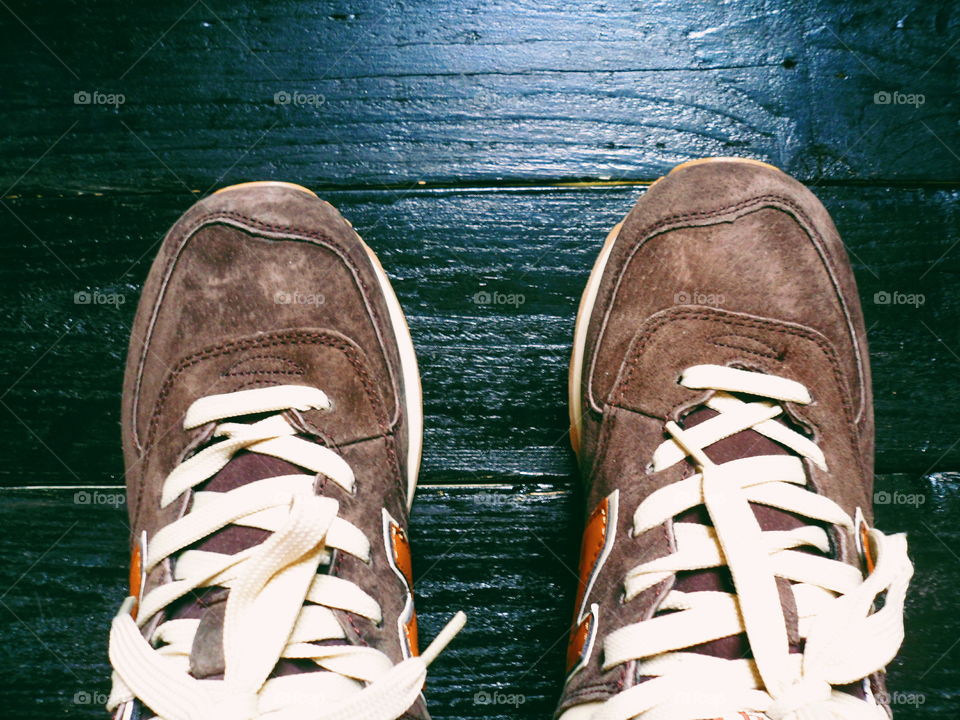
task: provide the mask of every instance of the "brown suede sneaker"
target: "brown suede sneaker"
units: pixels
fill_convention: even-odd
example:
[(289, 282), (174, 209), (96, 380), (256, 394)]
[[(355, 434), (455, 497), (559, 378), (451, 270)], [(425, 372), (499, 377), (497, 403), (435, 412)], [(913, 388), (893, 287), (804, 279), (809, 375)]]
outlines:
[(132, 331), (124, 387), (122, 428), (133, 551), (130, 595), (111, 627), (110, 650), (114, 684), (108, 708), (124, 719), (156, 717), (166, 720), (283, 720), (428, 718), (421, 694), (427, 666), (463, 624), (459, 613), (422, 656), (418, 654), (407, 521), (419, 465), (422, 431), (420, 384), (413, 347), (401, 308), (376, 257), (334, 208), (301, 186), (266, 181), (229, 187), (197, 203), (170, 229), (148, 276)]
[(825, 209), (805, 187), (775, 168), (756, 161), (719, 158), (683, 164), (654, 184), (610, 235), (587, 283), (577, 320), (570, 377), (571, 434), (587, 486), (588, 510), (565, 689), (557, 714), (564, 720), (628, 720), (887, 718), (889, 710), (882, 672), (901, 644), (904, 595), (912, 572), (903, 535), (887, 536), (871, 528), (873, 427), (869, 366), (863, 322), (854, 279), (840, 239)]

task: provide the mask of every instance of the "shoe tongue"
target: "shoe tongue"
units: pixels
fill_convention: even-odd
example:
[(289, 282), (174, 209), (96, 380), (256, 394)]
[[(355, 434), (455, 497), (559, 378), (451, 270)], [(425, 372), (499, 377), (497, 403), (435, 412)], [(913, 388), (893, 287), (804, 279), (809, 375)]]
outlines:
[[(171, 619), (200, 619), (200, 624), (195, 635), (190, 657), (190, 674), (199, 679), (214, 679), (224, 675), (223, 628), (226, 601), (229, 593), (228, 589), (213, 587), (189, 595), (172, 610)], [(242, 450), (215, 475), (197, 489), (212, 492), (226, 492), (258, 480), (284, 475), (305, 473), (304, 469), (277, 458)], [(230, 525), (194, 544), (191, 549), (231, 555), (264, 542), (271, 534), (266, 530), (236, 525)], [(281, 660), (274, 674), (288, 674), (299, 671), (299, 663)]]
[[(748, 429), (718, 441), (704, 450), (713, 463), (720, 464), (742, 458), (763, 455), (783, 455), (792, 454), (782, 446), (754, 430)], [(685, 592), (714, 591), (736, 592), (728, 567), (715, 568), (677, 573), (674, 589)], [(729, 659), (752, 657), (745, 633), (715, 640), (688, 648), (688, 651)], [(763, 531), (791, 530), (810, 524), (809, 520), (803, 519), (791, 513), (772, 507), (751, 503), (751, 507)], [(776, 578), (786, 623), (791, 652), (801, 652), (802, 642), (799, 636), (797, 613), (790, 582), (782, 578)], [(708, 512), (704, 506), (698, 506), (676, 517), (675, 522), (688, 522), (711, 525)], [(688, 415), (681, 424), (688, 429), (717, 415), (716, 411), (704, 407)], [(746, 719), (738, 713), (733, 720), (764, 720), (763, 716), (751, 711)]]

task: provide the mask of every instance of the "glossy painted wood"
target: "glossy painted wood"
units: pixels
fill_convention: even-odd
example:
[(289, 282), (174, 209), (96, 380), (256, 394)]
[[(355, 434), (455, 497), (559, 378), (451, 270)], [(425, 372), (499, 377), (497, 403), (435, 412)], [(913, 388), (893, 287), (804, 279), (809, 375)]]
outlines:
[[(692, 3), (620, 0), (582, 2), (325, 0), (144, 3), (5, 0), (0, 6), (0, 123), (0, 488), (0, 704), (5, 718), (98, 718), (109, 682), (105, 636), (126, 576), (126, 528), (117, 488), (123, 477), (119, 447), (119, 393), (129, 325), (155, 246), (171, 223), (198, 197), (222, 185), (257, 179), (292, 180), (318, 189), (344, 212), (381, 256), (408, 314), (423, 372), (427, 428), (424, 468), (412, 533), (422, 638), (429, 639), (457, 608), (470, 613), (470, 625), (432, 668), (427, 690), (437, 719), (549, 718), (559, 692), (582, 509), (566, 437), (565, 375), (576, 302), (603, 237), (649, 183), (678, 162), (707, 155), (748, 155), (775, 163), (813, 186), (835, 218), (852, 256), (869, 329), (878, 425), (878, 521), (886, 530), (908, 530), (917, 571), (907, 609), (908, 639), (890, 674), (898, 720), (954, 718), (960, 708), (960, 629), (954, 595), (960, 572), (957, 525), (960, 454), (960, 299), (960, 131), (957, 80), (960, 63), (960, 15), (954, 2), (796, 0)], [(474, 301), (480, 291), (513, 299), (488, 306)]]
[[(768, 160), (807, 180), (960, 181), (960, 133), (956, 87), (960, 17), (951, 0), (918, 3), (817, 1), (680, 3), (667, 0), (598, 2), (438, 1), (410, 3), (288, 0), (267, 5), (219, 0), (132, 6), (122, 0), (88, 4), (10, 0), (0, 18), (5, 47), (0, 56), (0, 74), (7, 79), (0, 114), (6, 138), (0, 151), (0, 191), (13, 183), (43, 152), (51, 151), (18, 185), (14, 194), (205, 190), (218, 182), (268, 178), (297, 179), (313, 186), (351, 186), (520, 182), (586, 178), (653, 179), (678, 162), (706, 155), (747, 154)], [(90, 104), (74, 104), (77, 92), (90, 94)]]

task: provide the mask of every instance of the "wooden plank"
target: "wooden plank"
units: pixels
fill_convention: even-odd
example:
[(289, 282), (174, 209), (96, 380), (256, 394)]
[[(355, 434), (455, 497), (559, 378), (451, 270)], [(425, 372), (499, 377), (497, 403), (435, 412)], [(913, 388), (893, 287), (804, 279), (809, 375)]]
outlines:
[[(498, 485), (483, 487), (421, 487), (411, 522), (421, 636), (429, 640), (455, 610), (462, 609), (470, 615), (467, 627), (431, 668), (427, 691), (435, 718), (544, 718), (553, 710), (562, 682), (564, 645), (573, 594), (581, 512), (579, 496), (564, 485), (516, 484), (516, 477), (500, 477)], [(117, 490), (0, 490), (0, 590), (4, 642), (0, 646), (5, 717), (12, 719), (43, 717), (97, 718), (110, 681), (105, 646), (110, 621), (124, 592), (126, 555), (125, 509), (110, 504)], [(954, 550), (960, 539), (954, 519), (960, 511), (960, 473), (943, 473), (920, 478), (914, 475), (881, 476), (878, 480), (878, 523), (887, 531), (908, 531), (916, 573), (907, 608), (908, 640), (891, 669), (891, 688), (897, 692), (897, 719), (954, 717), (960, 708), (960, 666), (956, 644), (960, 623), (951, 600), (960, 577), (960, 560)], [(477, 704), (476, 695), (483, 692), (522, 696), (523, 704)]]
[[(380, 254), (410, 318), (425, 387), (427, 429), (423, 482), (477, 482), (497, 473), (566, 479), (574, 472), (566, 442), (565, 382), (574, 314), (583, 285), (605, 232), (629, 209), (639, 192), (636, 187), (502, 190), (327, 193)], [(120, 483), (119, 394), (128, 333), (140, 287), (159, 238), (190, 202), (183, 196), (111, 195), (105, 197), (21, 199), (7, 203), (23, 222), (10, 227), (0, 272), (0, 335), (7, 351), (0, 356), (4, 408), (0, 408), (1, 485)], [(820, 188), (852, 252), (872, 342), (878, 425), (878, 467), (885, 472), (960, 468), (960, 417), (949, 409), (960, 405), (960, 386), (943, 380), (956, 371), (960, 344), (956, 287), (960, 266), (959, 191), (942, 189)], [(923, 306), (874, 303), (876, 293), (924, 294)], [(517, 296), (516, 304), (478, 305), (472, 297), (482, 289)], [(74, 303), (78, 291), (124, 298), (120, 305)]]
[[(0, 115), (5, 131), (0, 176), (1, 195), (204, 190), (222, 180), (295, 178), (315, 186), (399, 185), (597, 178), (653, 179), (678, 162), (707, 155), (746, 154), (775, 162), (806, 180), (960, 181), (960, 139), (955, 88), (960, 21), (950, 0), (923, 3), (895, 2), (721, 3), (627, 2), (445, 2), (413, 3), (286, 0), (266, 8), (245, 2), (171, 3), (131, 11), (119, 0), (80, 7), (62, 0), (38, 4), (17, 0), (0, 17), (5, 39), (0, 70), (9, 81)], [(876, 104), (877, 92), (923, 96), (924, 102)], [(77, 92), (90, 94), (90, 104), (75, 104)], [(124, 95), (124, 104), (108, 104), (110, 95)], [(276, 93), (286, 93), (291, 102), (278, 105)]]

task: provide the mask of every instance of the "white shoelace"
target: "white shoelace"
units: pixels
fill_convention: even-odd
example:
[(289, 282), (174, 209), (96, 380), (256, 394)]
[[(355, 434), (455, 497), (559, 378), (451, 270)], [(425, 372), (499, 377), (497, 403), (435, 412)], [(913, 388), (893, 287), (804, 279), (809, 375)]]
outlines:
[[(659, 608), (671, 612), (612, 631), (604, 641), (604, 669), (636, 659), (636, 674), (652, 678), (615, 695), (599, 707), (590, 720), (690, 720), (731, 717), (744, 710), (763, 713), (773, 720), (886, 720), (887, 716), (867, 689), (865, 701), (834, 688), (862, 681), (892, 660), (903, 639), (902, 617), (905, 594), (912, 572), (904, 534), (888, 536), (869, 530), (870, 553), (876, 565), (866, 578), (853, 566), (801, 550), (806, 547), (829, 553), (831, 540), (821, 527), (811, 525), (788, 531), (762, 531), (749, 503), (758, 503), (854, 532), (855, 520), (831, 500), (808, 489), (802, 456), (826, 471), (824, 455), (812, 441), (773, 419), (782, 412), (781, 402), (808, 404), (812, 400), (804, 385), (784, 378), (714, 365), (687, 368), (679, 381), (688, 388), (716, 391), (705, 404), (719, 414), (685, 431), (671, 421), (666, 426), (671, 436), (653, 453), (654, 472), (691, 458), (699, 473), (653, 492), (636, 509), (633, 526), (634, 535), (672, 521), (674, 517), (700, 504), (707, 508), (713, 527), (692, 523), (672, 523), (676, 552), (633, 568), (626, 576), (624, 602), (678, 572), (728, 566), (737, 593), (668, 591)], [(774, 455), (742, 458), (716, 466), (703, 451), (713, 443), (750, 428), (795, 451), (798, 456)], [(745, 631), (754, 658), (729, 660), (683, 650), (692, 646)], [(777, 577), (792, 581), (803, 653), (789, 653), (787, 629), (776, 582)], [(731, 392), (770, 399), (744, 403)], [(884, 593), (882, 609), (873, 610), (876, 598)]]
[[(338, 517), (338, 501), (314, 494), (315, 474), (269, 477), (223, 493), (196, 491), (189, 512), (151, 537), (143, 563), (145, 573), (174, 556), (174, 578), (140, 599), (135, 622), (130, 612), (137, 600), (129, 597), (112, 624), (109, 652), (114, 671), (108, 710), (136, 698), (164, 720), (396, 720), (415, 702), (423, 687), (427, 667), (466, 622), (463, 613), (457, 613), (422, 654), (395, 664), (378, 649), (343, 644), (319, 645), (313, 643), (346, 638), (332, 610), (344, 610), (378, 622), (382, 621), (380, 603), (354, 583), (316, 571), (336, 550), (369, 561), (370, 545), (362, 530)], [(240, 449), (277, 457), (329, 479), (351, 493), (355, 478), (348, 464), (332, 450), (300, 438), (281, 413), (288, 410), (330, 409), (328, 397), (317, 388), (288, 385), (204, 397), (191, 405), (184, 420), (185, 430), (216, 421), (215, 437), (223, 438), (181, 463), (165, 480), (161, 499), (164, 508), (190, 489), (214, 476)], [(167, 620), (154, 629), (148, 642), (140, 631), (159, 612), (189, 592), (211, 586), (229, 588), (223, 627), (224, 679), (196, 679), (189, 674), (191, 646), (200, 621), (195, 619)], [(232, 555), (184, 549), (230, 524), (262, 529), (273, 533), (265, 542)], [(280, 658), (314, 661), (318, 671), (268, 678)], [(262, 413), (277, 413), (249, 424), (223, 420)]]

